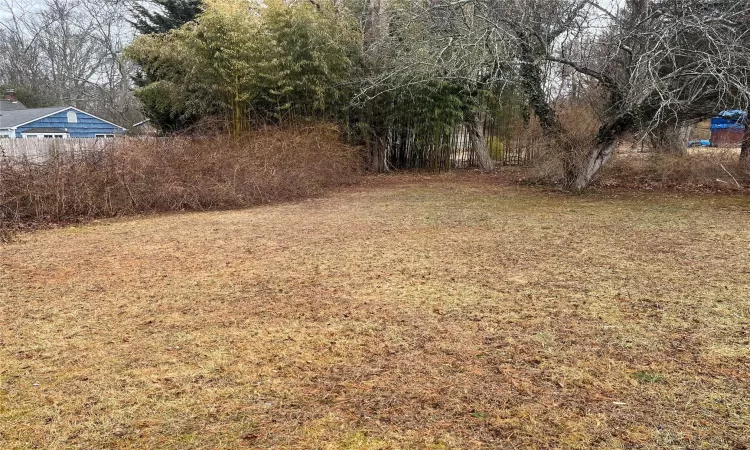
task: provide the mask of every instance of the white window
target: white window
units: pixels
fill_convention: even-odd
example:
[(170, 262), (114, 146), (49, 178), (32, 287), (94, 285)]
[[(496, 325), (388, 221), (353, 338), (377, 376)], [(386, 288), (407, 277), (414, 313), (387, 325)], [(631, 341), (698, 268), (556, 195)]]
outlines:
[(68, 123), (76, 123), (78, 122), (78, 118), (76, 112), (74, 111), (69, 111), (67, 114), (67, 119)]
[(47, 134), (49, 133), (22, 133), (22, 138), (27, 139), (68, 139), (70, 134), (55, 133)]
[(96, 133), (95, 138), (100, 139), (110, 138), (114, 138), (116, 136), (113, 134), (97, 134)]

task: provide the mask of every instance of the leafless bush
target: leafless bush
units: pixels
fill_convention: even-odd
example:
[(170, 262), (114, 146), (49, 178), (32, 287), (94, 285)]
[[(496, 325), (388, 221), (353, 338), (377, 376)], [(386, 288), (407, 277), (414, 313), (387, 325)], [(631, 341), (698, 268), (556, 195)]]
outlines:
[[(532, 181), (541, 183), (559, 185), (564, 184), (568, 168), (581, 164), (586, 156), (594, 146), (598, 129), (601, 125), (601, 121), (596, 112), (592, 107), (586, 104), (576, 104), (574, 105), (561, 105), (558, 110), (558, 118), (561, 131), (559, 136), (543, 138), (545, 143), (536, 159), (535, 164), (529, 175)], [(542, 127), (536, 120), (532, 120), (527, 128), (538, 134), (542, 134)]]
[(0, 158), (0, 230), (52, 223), (58, 223), (159, 211), (226, 209), (312, 196), (329, 187), (350, 183), (356, 180), (361, 162), (358, 149), (342, 144), (335, 126), (319, 125), (304, 128), (270, 129), (256, 132), (244, 138), (214, 137), (193, 138), (181, 137), (164, 140), (133, 140), (99, 150), (59, 152), (43, 162), (36, 162), (27, 158)]
[[(750, 190), (750, 165), (741, 162), (736, 151), (700, 148), (681, 154), (621, 152), (613, 159), (610, 167), (605, 168), (595, 180), (594, 185), (639, 189), (645, 188), (662, 189), (707, 190)], [(564, 185), (566, 165), (576, 163), (582, 159), (573, 162), (569, 158), (583, 157), (594, 147), (597, 130), (601, 123), (594, 111), (586, 107), (566, 107), (560, 109), (559, 116), (564, 131), (561, 140), (548, 140), (541, 153), (528, 173), (528, 180), (534, 183), (557, 185)], [(624, 140), (620, 146), (620, 150), (628, 149), (630, 143)], [(562, 146), (566, 146), (564, 151), (560, 151)]]
[(610, 166), (604, 169), (594, 185), (633, 188), (677, 189), (696, 190), (746, 191), (750, 190), (750, 165), (740, 161), (735, 151), (711, 149), (696, 149), (695, 151), (683, 156), (658, 153), (641, 154), (625, 153), (614, 158)]

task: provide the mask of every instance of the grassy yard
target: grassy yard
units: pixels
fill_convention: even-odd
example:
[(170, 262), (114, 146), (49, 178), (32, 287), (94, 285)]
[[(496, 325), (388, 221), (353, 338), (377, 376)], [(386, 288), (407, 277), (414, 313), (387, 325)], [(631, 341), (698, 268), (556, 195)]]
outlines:
[(179, 214), (93, 224), (21, 235), (20, 242), (0, 246), (0, 448), (347, 449), (680, 448), (745, 449), (750, 447), (750, 200), (746, 197), (607, 192), (570, 196), (529, 187), (507, 186), (479, 176), (455, 175), (433, 179), (383, 178), (312, 201), (226, 212)]

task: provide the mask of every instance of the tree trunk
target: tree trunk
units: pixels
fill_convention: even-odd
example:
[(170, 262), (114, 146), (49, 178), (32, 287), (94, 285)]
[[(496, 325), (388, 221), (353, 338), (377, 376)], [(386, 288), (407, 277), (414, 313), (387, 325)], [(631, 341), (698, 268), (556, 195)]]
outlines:
[(577, 177), (569, 179), (570, 185), (574, 190), (580, 191), (588, 187), (601, 168), (611, 159), (622, 136), (631, 129), (634, 123), (633, 117), (628, 114), (624, 114), (601, 126), (597, 135), (595, 148), (589, 153), (583, 163), (577, 170)]
[(366, 49), (373, 47), (388, 36), (389, 22), (389, 18), (387, 10), (387, 0), (369, 0), (369, 16), (365, 24), (364, 37), (364, 44)]
[(671, 125), (658, 126), (651, 135), (649, 140), (652, 150), (657, 152), (678, 155), (683, 155), (687, 153), (687, 135), (690, 129), (682, 128), (676, 128)]
[(494, 163), (491, 157), (485, 136), (484, 135), (482, 123), (478, 115), (474, 115), (473, 120), (468, 121), (466, 125), (472, 148), (479, 164), (481, 170), (488, 172), (494, 170)]
[(740, 157), (740, 161), (750, 164), (750, 108), (747, 112), (747, 118), (746, 116), (745, 126), (741, 148)]
[(521, 51), (520, 56), (521, 63), (520, 68), (521, 86), (530, 105), (546, 134), (551, 135), (557, 135), (560, 131), (560, 126), (557, 115), (555, 110), (547, 100), (547, 96), (544, 90), (544, 76), (536, 58), (534, 49), (529, 42), (531, 38), (523, 33), (519, 33)]
[(377, 136), (371, 135), (367, 144), (370, 169), (372, 172), (379, 173), (387, 172), (388, 170), (385, 146)]
[[(368, 0), (367, 4), (368, 12), (363, 31), (363, 41), (364, 51), (378, 50), (378, 45), (388, 37), (389, 19), (387, 8), (387, 0)], [(383, 139), (388, 133), (388, 128), (383, 122), (382, 113), (374, 111), (369, 118), (368, 124), (370, 128), (367, 145), (370, 171), (377, 173), (389, 172), (387, 157), (389, 149)]]
[(578, 175), (572, 184), (572, 188), (578, 191), (585, 189), (591, 182), (600, 169), (610, 160), (613, 155), (617, 144), (617, 139), (611, 141), (598, 143), (594, 149), (590, 152), (579, 171)]
[(535, 50), (530, 42), (531, 38), (524, 33), (519, 33), (520, 57), (521, 63), (520, 70), (521, 86), (530, 106), (541, 125), (545, 139), (550, 147), (555, 147), (562, 155), (562, 160), (564, 175), (567, 182), (572, 184), (570, 180), (576, 180), (580, 169), (580, 158), (576, 148), (566, 144), (563, 139), (564, 131), (554, 107), (548, 100), (544, 88), (544, 75), (534, 55), (540, 51)]

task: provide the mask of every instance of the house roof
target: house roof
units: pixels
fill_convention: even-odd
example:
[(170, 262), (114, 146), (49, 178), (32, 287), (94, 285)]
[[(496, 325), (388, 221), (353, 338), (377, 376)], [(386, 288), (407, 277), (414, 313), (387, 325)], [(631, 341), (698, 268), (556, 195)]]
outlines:
[(55, 114), (67, 110), (71, 110), (85, 114), (118, 128), (125, 130), (125, 128), (113, 123), (71, 106), (65, 106), (61, 107), (55, 107), (28, 109), (13, 111), (0, 111), (0, 130), (15, 128)]
[(12, 128), (65, 110), (71, 107), (51, 107), (49, 108), (45, 108), (27, 109), (11, 111), (0, 111), (0, 129)]
[(12, 111), (23, 110), (28, 109), (22, 103), (18, 102), (12, 102), (4, 99), (0, 99), (0, 112), (7, 111)]

